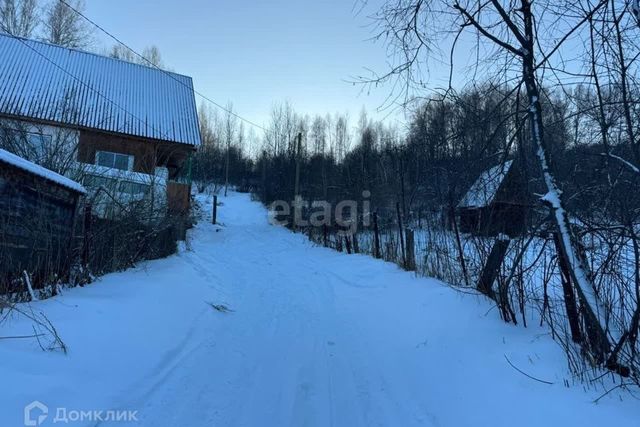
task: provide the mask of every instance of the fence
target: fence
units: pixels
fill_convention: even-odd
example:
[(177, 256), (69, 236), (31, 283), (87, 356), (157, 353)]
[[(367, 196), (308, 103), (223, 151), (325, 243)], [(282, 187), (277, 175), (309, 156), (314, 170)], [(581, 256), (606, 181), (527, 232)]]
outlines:
[[(74, 225), (69, 224), (68, 237), (62, 242), (52, 229), (61, 225), (56, 222), (59, 218), (30, 217), (24, 222), (27, 226), (20, 229), (39, 237), (29, 246), (24, 246), (20, 251), (12, 250), (11, 254), (20, 254), (20, 259), (10, 256), (4, 245), (0, 245), (0, 256), (2, 271), (0, 278), (0, 295), (7, 295), (12, 301), (29, 301), (32, 297), (29, 287), (41, 298), (47, 298), (57, 294), (59, 286), (81, 286), (90, 283), (94, 277), (129, 268), (141, 261), (167, 257), (176, 252), (178, 240), (182, 237), (185, 226), (191, 221), (188, 216), (169, 216), (162, 212), (149, 210), (139, 205), (134, 209), (122, 213), (115, 219), (107, 219), (95, 214), (92, 205), (87, 203), (75, 218)], [(3, 226), (4, 233), (10, 230)], [(25, 264), (25, 259), (34, 261)], [(24, 235), (23, 240), (30, 235)]]
[(114, 220), (104, 219), (85, 213), (85, 225), (82, 255), (82, 264), (92, 275), (102, 275), (110, 272), (123, 270), (133, 266), (139, 261), (157, 259), (166, 257), (176, 252), (178, 235), (180, 229), (176, 221), (169, 219), (153, 225), (145, 224), (136, 218)]

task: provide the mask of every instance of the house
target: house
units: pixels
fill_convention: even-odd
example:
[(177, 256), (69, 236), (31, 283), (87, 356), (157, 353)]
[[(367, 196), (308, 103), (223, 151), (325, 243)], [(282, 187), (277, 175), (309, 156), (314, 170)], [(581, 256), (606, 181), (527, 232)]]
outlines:
[(55, 279), (69, 273), (74, 230), (80, 198), (86, 194), (86, 190), (78, 183), (6, 151), (0, 148), (0, 293), (13, 292), (25, 289), (14, 289), (11, 284), (26, 271), (34, 283), (56, 283)]
[(532, 204), (522, 177), (513, 160), (509, 160), (482, 172), (457, 205), (456, 212), (458, 218), (460, 231), (478, 236), (491, 237), (502, 235), (513, 237), (520, 235), (527, 230), (527, 220)]
[(0, 34), (0, 146), (28, 159), (81, 181), (89, 191), (88, 199), (93, 202), (101, 199), (106, 205), (96, 213), (104, 217), (112, 214), (110, 207), (149, 199), (155, 207), (171, 214), (184, 215), (189, 209), (191, 183), (190, 174), (191, 157), (201, 141), (192, 78), (185, 76), (82, 51)]

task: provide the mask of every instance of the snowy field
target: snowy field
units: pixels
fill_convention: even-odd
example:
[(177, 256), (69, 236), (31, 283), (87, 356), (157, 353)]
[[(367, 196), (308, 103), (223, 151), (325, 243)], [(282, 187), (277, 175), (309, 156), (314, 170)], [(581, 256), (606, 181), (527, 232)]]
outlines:
[[(569, 376), (565, 356), (544, 329), (515, 327), (502, 323), (487, 301), (476, 296), (459, 293), (434, 280), (417, 278), (392, 264), (314, 246), (307, 238), (267, 224), (267, 212), (246, 195), (231, 194), (219, 209), (220, 227), (202, 221), (191, 233), (190, 244), (170, 259), (144, 263), (137, 269), (106, 276), (91, 286), (66, 291), (63, 296), (32, 304), (33, 310), (45, 312), (70, 350), (67, 354), (42, 352), (34, 340), (0, 340), (0, 375), (4, 389), (0, 395), (0, 427), (24, 426), (24, 406), (37, 399), (49, 408), (42, 426), (55, 425), (56, 415), (95, 411), (134, 411), (138, 422), (56, 421), (63, 425), (130, 425), (154, 427), (279, 426), (447, 426), (640, 426), (640, 401), (616, 390), (594, 403), (605, 390), (576, 383)], [(32, 334), (30, 321), (13, 315), (0, 329), (0, 337)], [(507, 358), (521, 371), (552, 384), (532, 380), (509, 365)], [(212, 211), (208, 200), (203, 212)]]

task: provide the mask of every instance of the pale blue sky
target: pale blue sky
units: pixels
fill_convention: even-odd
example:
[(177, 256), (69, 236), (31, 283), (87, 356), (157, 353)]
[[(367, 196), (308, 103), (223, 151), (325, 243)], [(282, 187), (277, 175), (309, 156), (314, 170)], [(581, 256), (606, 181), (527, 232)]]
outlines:
[[(383, 102), (390, 88), (381, 88), (370, 94), (360, 93), (362, 88), (344, 82), (351, 77), (364, 71), (364, 67), (384, 70), (386, 57), (384, 45), (366, 40), (372, 35), (366, 13), (357, 15), (353, 12), (354, 0), (274, 0), (270, 1), (152, 0), (88, 0), (86, 14), (138, 51), (151, 44), (158, 46), (168, 67), (177, 72), (193, 76), (196, 89), (222, 104), (231, 101), (240, 114), (260, 124), (266, 122), (272, 103), (289, 99), (297, 111), (310, 114), (348, 111), (354, 123), (364, 105), (373, 117), (384, 117), (387, 113), (374, 114)], [(97, 44), (107, 46), (113, 43), (99, 34)]]

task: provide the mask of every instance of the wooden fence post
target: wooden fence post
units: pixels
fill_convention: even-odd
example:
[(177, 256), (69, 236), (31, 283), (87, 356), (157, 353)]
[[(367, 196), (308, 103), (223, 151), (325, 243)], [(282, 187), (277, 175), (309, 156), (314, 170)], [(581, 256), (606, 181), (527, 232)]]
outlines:
[(378, 259), (382, 258), (381, 257), (380, 244), (379, 228), (378, 221), (378, 215), (377, 211), (373, 213), (374, 231), (374, 257)]
[(215, 195), (213, 197), (213, 203), (212, 218), (212, 222), (215, 226), (217, 223), (217, 201), (218, 197), (219, 196)]
[(455, 212), (455, 208), (452, 207), (450, 211), (450, 220), (452, 222), (454, 229), (458, 251), (459, 258), (466, 286), (469, 287), (469, 277), (468, 275), (464, 251), (463, 249), (456, 216)]
[(323, 224), (323, 243), (324, 247), (328, 247), (328, 228), (326, 224)]
[(267, 204), (267, 197), (268, 193), (267, 188), (267, 154), (266, 150), (263, 150), (262, 155), (262, 161), (263, 165), (262, 170), (262, 191), (263, 189), (262, 199), (263, 203)]
[(406, 228), (405, 232), (406, 238), (406, 257), (405, 270), (412, 271), (416, 270), (415, 247), (414, 235), (414, 231), (410, 228)]
[(489, 297), (495, 300), (496, 296), (493, 290), (493, 284), (498, 274), (500, 268), (506, 255), (507, 250), (511, 242), (510, 240), (502, 240), (498, 239), (495, 243), (492, 249), (485, 265), (482, 271), (479, 283), (478, 284), (478, 290)]
[(299, 133), (296, 140), (295, 165), (294, 190), (294, 209), (291, 215), (291, 224), (294, 231), (297, 229), (297, 225), (295, 222), (295, 212), (298, 201), (300, 189), (300, 175), (302, 143), (302, 133)]
[(405, 246), (403, 232), (403, 224), (400, 206), (400, 202), (396, 202), (396, 206), (398, 225), (400, 244), (401, 251), (402, 255), (402, 265), (405, 266), (407, 262), (406, 257)]
[(348, 254), (352, 254), (352, 248), (351, 243), (349, 237), (349, 235), (345, 234), (344, 236), (345, 246)]
[(83, 228), (84, 236), (82, 250), (82, 265), (85, 270), (87, 270), (89, 263), (89, 257), (91, 241), (92, 210), (92, 206), (91, 203), (87, 203), (84, 209), (83, 224)]

